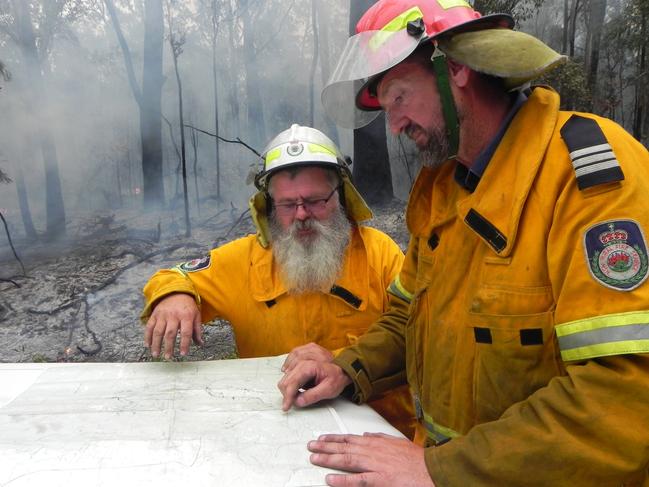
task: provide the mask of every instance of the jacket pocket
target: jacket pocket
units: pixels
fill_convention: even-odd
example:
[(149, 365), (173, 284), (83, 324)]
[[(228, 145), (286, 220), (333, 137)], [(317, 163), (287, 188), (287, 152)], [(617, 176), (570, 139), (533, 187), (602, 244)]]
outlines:
[(475, 417), (475, 422), (480, 423), (498, 419), (508, 407), (527, 398), (534, 392), (548, 383), (550, 379), (560, 374), (559, 362), (554, 332), (553, 312), (547, 311), (543, 313), (519, 315), (504, 315), (477, 313), (469, 313), (468, 324), (472, 329), (475, 342), (475, 354), (473, 380), (473, 394)]

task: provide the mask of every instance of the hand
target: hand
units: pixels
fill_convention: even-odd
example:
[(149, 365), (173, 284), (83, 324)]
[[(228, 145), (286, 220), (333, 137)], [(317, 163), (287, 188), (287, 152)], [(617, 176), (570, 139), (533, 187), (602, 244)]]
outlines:
[(314, 343), (309, 343), (307, 344), (296, 347), (289, 353), (282, 366), (281, 370), (286, 373), (292, 370), (299, 361), (304, 360), (313, 360), (319, 362), (331, 362), (335, 356), (327, 349)]
[(164, 337), (164, 353), (165, 359), (171, 359), (174, 352), (176, 337), (180, 331), (180, 356), (187, 355), (192, 338), (197, 345), (203, 345), (201, 319), (201, 313), (192, 295), (177, 293), (168, 296), (160, 300), (155, 307), (146, 325), (144, 342), (146, 347), (150, 349), (153, 357), (158, 357), (160, 353), (163, 339)]
[[(304, 407), (326, 399), (337, 397), (351, 381), (348, 375), (338, 366), (330, 362), (319, 362), (312, 360), (303, 360), (296, 363), (290, 371), (285, 373), (279, 382), (278, 387), (283, 395), (282, 410), (287, 411), (293, 406)], [(306, 390), (302, 389), (307, 384), (315, 384), (312, 388)]]
[(308, 448), (312, 453), (310, 460), (314, 465), (350, 472), (352, 474), (327, 474), (325, 480), (327, 485), (337, 487), (364, 486), (390, 487), (397, 485), (407, 487), (434, 487), (434, 483), (429, 474), (424, 461), (424, 449), (408, 440), (380, 433), (366, 433), (362, 436), (356, 435), (322, 435), (316, 440), (308, 443)]

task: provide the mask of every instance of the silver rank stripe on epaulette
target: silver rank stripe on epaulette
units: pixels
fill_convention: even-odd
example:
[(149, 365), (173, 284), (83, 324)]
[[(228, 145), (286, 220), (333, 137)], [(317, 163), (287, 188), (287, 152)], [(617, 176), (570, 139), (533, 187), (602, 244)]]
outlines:
[(593, 173), (620, 166), (609, 144), (607, 143), (580, 149), (569, 153), (577, 178)]
[(573, 114), (560, 130), (561, 135), (568, 148), (569, 155), (575, 172), (578, 188), (582, 190), (598, 185), (622, 181), (625, 177), (616, 157), (601, 128), (595, 119)]

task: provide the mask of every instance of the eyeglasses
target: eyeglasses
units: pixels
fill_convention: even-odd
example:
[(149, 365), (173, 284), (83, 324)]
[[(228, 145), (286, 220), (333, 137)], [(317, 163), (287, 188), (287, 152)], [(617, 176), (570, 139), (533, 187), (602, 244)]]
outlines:
[(293, 216), (299, 206), (302, 206), (307, 213), (311, 214), (320, 213), (325, 209), (328, 202), (339, 188), (340, 187), (335, 187), (327, 197), (314, 199), (305, 199), (301, 202), (294, 202), (278, 203), (280, 204), (273, 203), (273, 206), (278, 215), (285, 216)]

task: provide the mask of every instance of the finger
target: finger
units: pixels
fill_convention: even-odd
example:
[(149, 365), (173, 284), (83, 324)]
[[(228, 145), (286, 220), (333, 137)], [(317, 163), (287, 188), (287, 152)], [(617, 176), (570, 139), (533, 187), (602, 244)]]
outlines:
[(192, 320), (183, 317), (180, 324), (180, 355), (185, 356), (189, 353), (189, 349), (191, 342), (193, 334), (194, 328), (194, 324)]
[(199, 346), (204, 346), (203, 335), (203, 329), (200, 312), (197, 311), (194, 316), (193, 331), (193, 339), (195, 344)]
[(349, 452), (343, 453), (312, 453), (310, 456), (310, 462), (315, 465), (349, 472), (366, 472), (370, 469), (368, 463), (368, 456), (365, 454), (361, 454)]
[(163, 335), (164, 339), (165, 359), (170, 360), (173, 356), (176, 339), (178, 332), (178, 322), (172, 325), (168, 324), (166, 330)]
[(380, 432), (364, 432), (363, 435), (365, 437), (385, 438), (388, 439), (403, 439), (403, 438), (388, 434), (387, 434)]
[(281, 367), (281, 371), (285, 373), (288, 372), (293, 369), (294, 365), (293, 366), (294, 361), (293, 359), (295, 350), (292, 350), (287, 356), (284, 362)]
[[(295, 401), (296, 397), (299, 393), (298, 387), (283, 387), (285, 388), (280, 387), (283, 396), (282, 405), (282, 411), (286, 412), (292, 407)], [(278, 388), (280, 385), (278, 383)]]
[(301, 345), (294, 348), (288, 355), (282, 367), (282, 372), (289, 372), (296, 366), (298, 362), (305, 359), (304, 350), (312, 344), (305, 345)]
[(303, 386), (311, 385), (310, 381), (307, 381), (298, 388), (298, 393), (295, 399), (294, 403), (296, 406), (301, 408), (309, 406), (318, 402), (323, 399), (329, 398), (327, 383), (323, 382), (310, 388), (306, 388)]
[(300, 392), (302, 386), (315, 378), (315, 374), (310, 370), (295, 370), (290, 373), (285, 374), (278, 383), (278, 387), (282, 393), (283, 397), (282, 406), (282, 411), (288, 411), (294, 404), (298, 406), (295, 402)]
[(307, 448), (312, 452), (338, 453), (343, 452), (347, 445), (360, 443), (363, 444), (362, 440), (362, 436), (351, 434), (325, 434), (319, 436), (317, 440), (308, 441)]
[(156, 320), (154, 316), (151, 316), (147, 322), (146, 324), (144, 338), (144, 346), (148, 348), (150, 348), (152, 339), (153, 329), (155, 328)]
[(151, 354), (153, 357), (157, 357), (160, 355), (162, 343), (164, 336), (166, 328), (166, 320), (164, 319), (157, 318), (152, 332), (151, 343)]
[(362, 472), (364, 473), (346, 474), (327, 474), (325, 477), (325, 481), (329, 487), (347, 487), (352, 486), (367, 487), (377, 485), (377, 476), (372, 472)]

